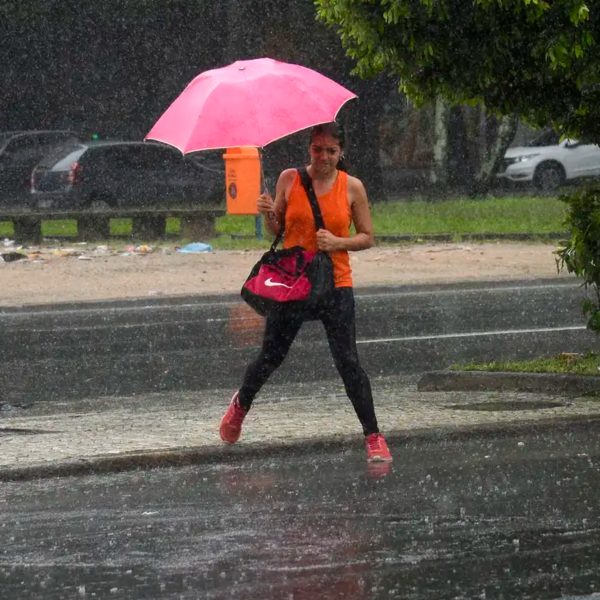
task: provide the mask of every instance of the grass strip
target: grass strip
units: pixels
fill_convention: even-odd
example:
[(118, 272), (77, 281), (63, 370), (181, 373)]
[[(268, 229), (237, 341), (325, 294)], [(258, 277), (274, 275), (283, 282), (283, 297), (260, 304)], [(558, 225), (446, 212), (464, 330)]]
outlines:
[[(376, 203), (371, 208), (374, 229), (377, 235), (404, 235), (451, 234), (455, 235), (524, 233), (538, 235), (565, 231), (566, 205), (555, 197), (506, 197), (479, 200), (469, 199), (462, 199), (443, 201), (412, 201)], [(255, 216), (239, 216), (227, 215), (217, 219), (217, 230), (223, 234), (253, 236), (255, 229)]]
[(375, 231), (380, 235), (391, 234), (456, 234), (487, 233), (491, 234), (522, 233), (540, 234), (563, 231), (567, 208), (565, 204), (554, 197), (506, 197), (479, 200), (471, 199), (463, 199), (435, 202), (420, 201), (396, 203), (376, 204), (372, 206), (372, 214)]
[(496, 372), (539, 373), (548, 373), (582, 375), (600, 375), (600, 354), (591, 352), (586, 354), (574, 353), (562, 353), (555, 356), (519, 361), (496, 361), (479, 363), (475, 362), (471, 363), (452, 365), (451, 370)]

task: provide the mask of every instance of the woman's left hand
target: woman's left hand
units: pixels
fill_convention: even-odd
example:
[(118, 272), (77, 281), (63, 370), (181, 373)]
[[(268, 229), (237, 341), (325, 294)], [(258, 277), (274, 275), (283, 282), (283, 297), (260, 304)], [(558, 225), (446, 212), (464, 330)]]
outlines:
[(319, 229), (316, 234), (317, 242), (317, 246), (319, 250), (329, 252), (334, 251), (338, 249), (338, 242), (339, 238), (327, 230), (325, 229)]

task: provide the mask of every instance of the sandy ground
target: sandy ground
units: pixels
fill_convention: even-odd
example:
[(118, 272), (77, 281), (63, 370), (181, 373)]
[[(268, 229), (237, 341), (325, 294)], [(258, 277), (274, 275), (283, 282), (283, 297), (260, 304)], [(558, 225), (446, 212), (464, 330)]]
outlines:
[[(237, 293), (251, 268), (263, 251), (218, 251), (186, 255), (167, 245), (157, 248), (145, 246), (126, 246), (111, 248), (89, 244), (76, 244), (71, 246), (30, 248), (0, 246), (4, 261), (0, 262), (0, 306), (8, 306), (132, 298), (143, 298), (227, 292)], [(541, 243), (506, 243), (430, 244), (424, 243), (392, 247), (380, 246), (351, 255), (355, 286), (418, 284), (482, 280), (491, 281), (568, 277), (565, 273), (558, 274), (554, 253), (556, 245)]]

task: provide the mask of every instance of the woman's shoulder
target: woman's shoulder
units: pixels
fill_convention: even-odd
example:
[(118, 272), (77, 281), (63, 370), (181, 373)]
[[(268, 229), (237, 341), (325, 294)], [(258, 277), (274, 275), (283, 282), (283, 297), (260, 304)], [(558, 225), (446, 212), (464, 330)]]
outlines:
[(366, 189), (364, 185), (360, 179), (354, 176), (347, 174), (347, 193), (350, 204), (352, 207), (356, 203), (368, 202), (367, 194)]
[(281, 182), (292, 183), (295, 178), (297, 174), (297, 169), (295, 168), (290, 168), (283, 170), (280, 174), (279, 178)]
[(289, 168), (282, 171), (279, 176), (277, 184), (277, 189), (281, 191), (283, 197), (287, 199), (289, 195), (294, 184), (297, 173), (296, 169), (293, 168)]
[(353, 190), (359, 191), (365, 189), (364, 185), (360, 179), (347, 173), (346, 172), (347, 179), (347, 183), (348, 189)]

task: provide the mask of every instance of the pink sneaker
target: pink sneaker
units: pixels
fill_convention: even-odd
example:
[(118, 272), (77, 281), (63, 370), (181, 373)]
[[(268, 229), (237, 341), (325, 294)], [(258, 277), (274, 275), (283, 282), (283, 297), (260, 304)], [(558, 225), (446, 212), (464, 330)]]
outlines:
[(367, 453), (367, 458), (368, 462), (392, 462), (392, 457), (384, 437), (381, 433), (373, 433), (365, 437), (365, 445)]
[(220, 423), (220, 436), (223, 441), (230, 444), (237, 442), (240, 436), (243, 421), (248, 411), (243, 408), (239, 403), (239, 392), (236, 392), (233, 396), (231, 401)]

